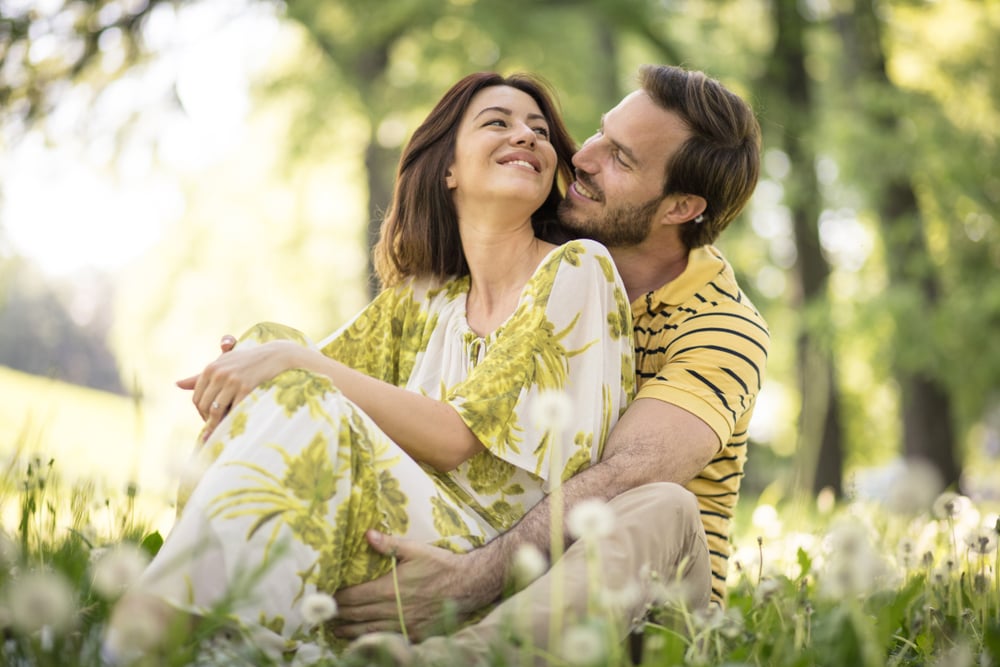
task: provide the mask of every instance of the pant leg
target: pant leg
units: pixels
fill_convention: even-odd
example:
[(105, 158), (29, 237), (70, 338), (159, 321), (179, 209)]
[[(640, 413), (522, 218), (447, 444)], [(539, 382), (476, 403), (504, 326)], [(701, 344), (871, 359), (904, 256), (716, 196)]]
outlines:
[[(589, 546), (577, 540), (545, 575), (505, 601), (482, 620), (449, 637), (430, 638), (414, 648), (420, 665), (489, 664), (498, 650), (510, 653), (506, 658), (514, 664), (548, 664), (543, 655), (517, 648), (511, 636), (520, 636), (527, 643), (546, 652), (560, 654), (561, 646), (550, 646), (550, 629), (559, 616), (566, 628), (585, 617), (596, 601), (603, 617), (610, 618), (616, 640), (625, 640), (631, 628), (641, 620), (650, 604), (663, 602), (665, 597), (683, 596), (691, 609), (707, 606), (710, 596), (711, 576), (708, 548), (695, 496), (677, 484), (653, 483), (627, 491), (608, 503), (617, 516), (612, 534)], [(588, 551), (595, 555), (599, 566), (597, 576), (588, 564)], [(561, 601), (554, 600), (553, 592), (560, 591)]]

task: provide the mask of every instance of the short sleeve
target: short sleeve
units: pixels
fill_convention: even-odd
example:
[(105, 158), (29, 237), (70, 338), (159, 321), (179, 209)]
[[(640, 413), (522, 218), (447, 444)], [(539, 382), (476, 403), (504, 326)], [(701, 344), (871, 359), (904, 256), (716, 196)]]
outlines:
[(319, 347), (323, 354), (367, 375), (398, 386), (403, 386), (412, 372), (417, 353), (426, 346), (427, 337), (437, 319), (429, 314), (425, 302), (415, 296), (416, 291), (411, 281), (398, 287), (384, 290), (366, 307), (349, 322), (320, 342)]
[(492, 455), (545, 480), (568, 477), (599, 458), (608, 434), (631, 397), (634, 377), (631, 315), (625, 290), (606, 248), (593, 241), (574, 241), (553, 250), (528, 282), (517, 309), (488, 343), (487, 351), (465, 380), (447, 390), (445, 397)]
[(669, 356), (654, 378), (644, 383), (637, 397), (658, 399), (678, 406), (700, 418), (716, 432), (720, 442), (720, 449), (730, 440), (738, 423), (752, 408), (762, 385), (769, 343), (768, 331), (758, 316), (740, 309), (727, 308), (703, 313), (686, 321), (669, 346)]

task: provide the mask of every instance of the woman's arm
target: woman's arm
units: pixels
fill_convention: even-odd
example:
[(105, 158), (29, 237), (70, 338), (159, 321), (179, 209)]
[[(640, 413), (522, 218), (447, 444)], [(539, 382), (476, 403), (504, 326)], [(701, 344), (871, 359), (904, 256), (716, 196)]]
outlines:
[(316, 350), (286, 341), (272, 341), (247, 350), (237, 350), (225, 354), (207, 366), (195, 381), (193, 400), (203, 414), (209, 414), (206, 433), (211, 432), (231, 406), (235, 405), (260, 384), (289, 369), (299, 368), (329, 377), (341, 392), (369, 416), (395, 442), (413, 458), (443, 472), (454, 468), (483, 449), (482, 445), (458, 414), (454, 408), (447, 404), (368, 376), (324, 355)]

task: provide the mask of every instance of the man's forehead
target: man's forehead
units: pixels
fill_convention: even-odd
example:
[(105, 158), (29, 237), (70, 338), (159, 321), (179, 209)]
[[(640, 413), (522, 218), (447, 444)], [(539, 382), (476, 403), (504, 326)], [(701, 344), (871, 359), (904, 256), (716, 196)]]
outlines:
[(677, 114), (660, 107), (645, 91), (640, 89), (629, 94), (617, 105), (602, 116), (602, 131), (607, 137), (630, 151), (640, 160), (658, 162), (665, 161), (690, 135), (690, 131)]

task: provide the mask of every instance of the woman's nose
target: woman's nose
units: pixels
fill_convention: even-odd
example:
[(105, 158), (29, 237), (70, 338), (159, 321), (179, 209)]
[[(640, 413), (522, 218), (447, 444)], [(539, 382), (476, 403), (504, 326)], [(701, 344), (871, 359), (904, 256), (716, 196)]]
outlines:
[(533, 148), (536, 142), (536, 135), (534, 129), (526, 125), (522, 124), (514, 131), (513, 140), (516, 145), (526, 145)]

